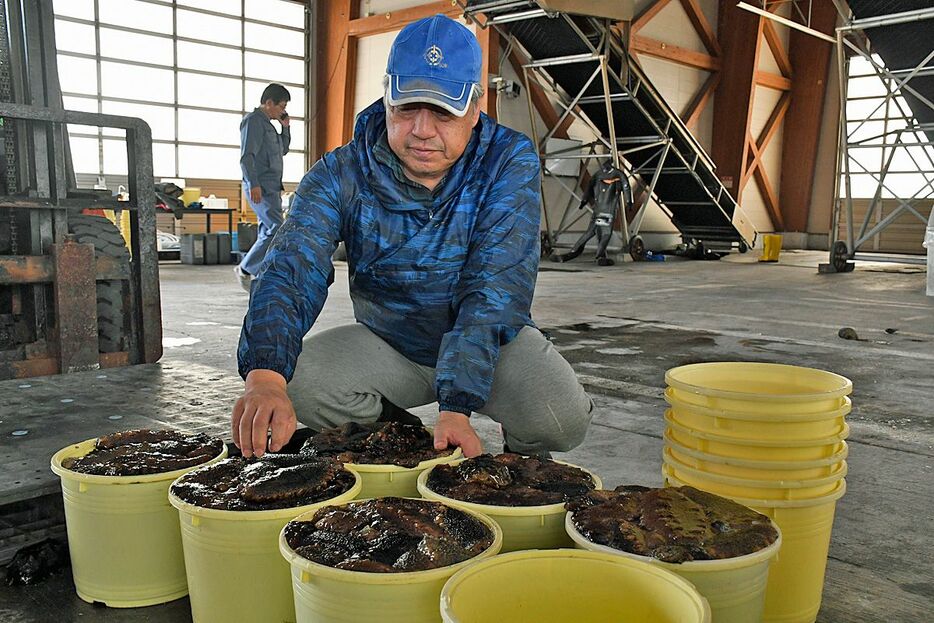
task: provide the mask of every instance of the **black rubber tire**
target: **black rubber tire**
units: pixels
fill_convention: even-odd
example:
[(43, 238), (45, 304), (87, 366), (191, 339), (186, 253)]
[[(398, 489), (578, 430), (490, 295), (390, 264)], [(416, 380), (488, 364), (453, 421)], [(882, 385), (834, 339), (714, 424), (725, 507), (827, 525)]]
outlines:
[[(130, 314), (127, 305), (128, 301), (129, 283), (124, 280), (97, 281), (97, 304), (99, 351), (103, 353), (120, 352), (128, 350), (130, 341)], [(95, 248), (95, 255), (115, 258), (129, 266), (130, 256), (123, 237), (117, 227), (106, 217), (78, 214), (68, 216), (69, 230), (80, 243), (92, 243)]]
[(846, 272), (846, 269), (849, 258), (849, 252), (847, 243), (841, 240), (837, 240), (832, 247), (830, 257), (830, 262), (833, 266), (836, 272)]
[(630, 240), (629, 247), (629, 254), (634, 261), (645, 261), (646, 257), (646, 251), (643, 239), (637, 235)]

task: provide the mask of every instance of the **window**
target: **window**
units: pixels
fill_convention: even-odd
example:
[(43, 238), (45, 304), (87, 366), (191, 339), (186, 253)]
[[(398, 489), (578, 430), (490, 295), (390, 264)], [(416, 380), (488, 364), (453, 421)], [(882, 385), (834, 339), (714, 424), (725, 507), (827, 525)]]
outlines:
[[(846, 104), (848, 155), (846, 164), (850, 174), (848, 192), (845, 171), (841, 171), (839, 195), (854, 198), (872, 198), (878, 193), (884, 198), (926, 196), (934, 185), (930, 172), (934, 157), (934, 150), (924, 146), (928, 141), (921, 133), (908, 128), (915, 123), (911, 110), (900, 93), (886, 99), (889, 90), (895, 91), (897, 86), (891, 81), (887, 84), (866, 59), (857, 56), (850, 60)], [(875, 62), (881, 65), (883, 60), (874, 56)]]
[[(66, 109), (143, 118), (152, 129), (154, 174), (158, 177), (201, 177), (239, 180), (239, 124), (244, 114), (257, 106), (263, 89), (271, 82), (282, 82), (290, 92), (291, 146), (284, 164), (285, 182), (298, 182), (306, 170), (305, 122), (307, 73), (304, 56), (307, 34), (304, 2), (289, 0), (178, 0), (172, 3), (161, 0), (53, 0), (60, 79)], [(119, 175), (128, 172), (124, 130), (72, 125), (68, 128), (76, 172)]]

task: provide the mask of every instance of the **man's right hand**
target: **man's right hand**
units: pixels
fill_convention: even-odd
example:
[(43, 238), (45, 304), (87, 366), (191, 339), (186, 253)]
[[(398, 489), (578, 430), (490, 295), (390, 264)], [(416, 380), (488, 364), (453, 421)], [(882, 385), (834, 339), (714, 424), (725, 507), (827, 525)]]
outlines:
[(251, 201), (255, 204), (259, 204), (262, 200), (262, 188), (258, 186), (254, 186), (250, 188), (250, 197)]
[(245, 391), (236, 403), (231, 418), (232, 434), (235, 445), (239, 447), (244, 457), (261, 456), (267, 451), (267, 434), (271, 429), (271, 438), (268, 445), (268, 451), (277, 452), (289, 441), (297, 427), (297, 419), (291, 402), (287, 394), (285, 378), (277, 372), (257, 369), (252, 371), (247, 375)]

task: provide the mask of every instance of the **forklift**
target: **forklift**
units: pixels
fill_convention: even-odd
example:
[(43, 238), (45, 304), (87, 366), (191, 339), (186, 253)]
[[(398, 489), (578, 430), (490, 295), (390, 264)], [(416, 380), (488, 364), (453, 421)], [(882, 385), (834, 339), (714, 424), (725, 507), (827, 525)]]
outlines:
[[(0, 379), (23, 378), (155, 362), (162, 356), (162, 335), (151, 130), (145, 122), (137, 118), (65, 110), (58, 76), (52, 0), (0, 0), (0, 143), (5, 149), (0, 161)], [(78, 189), (67, 134), (68, 124), (122, 129), (126, 137), (129, 201), (118, 201), (107, 191)], [(103, 210), (129, 210), (129, 246), (117, 226), (103, 215)]]

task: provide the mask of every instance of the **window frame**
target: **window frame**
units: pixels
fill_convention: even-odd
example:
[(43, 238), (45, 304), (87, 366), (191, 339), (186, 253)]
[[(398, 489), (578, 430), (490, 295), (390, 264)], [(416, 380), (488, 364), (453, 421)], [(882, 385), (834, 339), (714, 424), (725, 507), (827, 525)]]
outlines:
[[(203, 147), (240, 148), (239, 142), (232, 133), (230, 142), (209, 142), (189, 140), (179, 136), (179, 111), (213, 112), (244, 115), (256, 106), (247, 102), (247, 90), (251, 83), (277, 82), (289, 88), (303, 89), (304, 105), (300, 115), (289, 113), (292, 119), (302, 122), (307, 133), (311, 99), (308, 92), (309, 62), (307, 55), (309, 46), (311, 11), (308, 3), (295, 0), (279, 0), (302, 6), (304, 10), (304, 23), (302, 27), (285, 25), (245, 16), (247, 0), (239, 0), (240, 14), (236, 15), (163, 0), (136, 0), (140, 2), (167, 7), (172, 11), (173, 33), (161, 33), (100, 21), (99, 0), (93, 0), (94, 20), (64, 15), (54, 14), (54, 20), (94, 27), (94, 54), (61, 50), (56, 51), (57, 57), (80, 58), (94, 61), (96, 68), (96, 94), (63, 91), (62, 96), (96, 102), (97, 113), (102, 113), (105, 102), (132, 104), (169, 108), (174, 110), (174, 139), (153, 139), (154, 144), (172, 144), (174, 153), (174, 177), (185, 177), (185, 172), (179, 169), (179, 147)], [(174, 90), (171, 101), (161, 102), (138, 98), (103, 95), (102, 63), (114, 63), (126, 66), (171, 70)], [(116, 31), (166, 39), (172, 42), (172, 65), (127, 60), (101, 55), (101, 28)], [(179, 73), (234, 79), (240, 81), (240, 109), (179, 104)], [(212, 16), (238, 20), (240, 24), (240, 46), (177, 35), (179, 10)], [(178, 67), (178, 44), (185, 42), (238, 51), (241, 59), (240, 75)], [(253, 24), (301, 33), (304, 37), (305, 54), (300, 55), (269, 51), (246, 46), (246, 24)], [(262, 76), (246, 75), (246, 53), (259, 53), (303, 62), (303, 83), (281, 81)], [(100, 128), (95, 132), (69, 131), (68, 138), (94, 139), (98, 141), (98, 175), (116, 174), (105, 170), (103, 141), (116, 139)], [(290, 148), (290, 154), (302, 154), (306, 171), (309, 165), (309, 153), (308, 136), (302, 136), (302, 149)], [(230, 179), (240, 179), (239, 171), (232, 171)]]

